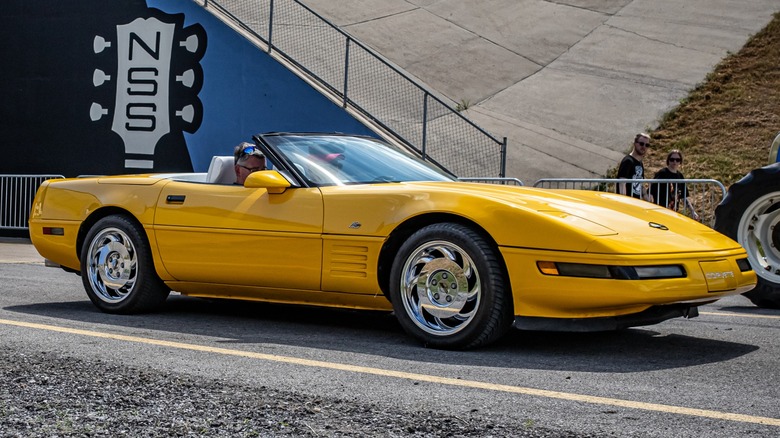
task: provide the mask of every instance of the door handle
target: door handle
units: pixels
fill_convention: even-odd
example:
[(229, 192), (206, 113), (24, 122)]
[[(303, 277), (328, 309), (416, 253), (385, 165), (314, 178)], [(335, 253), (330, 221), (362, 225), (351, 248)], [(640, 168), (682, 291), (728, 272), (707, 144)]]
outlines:
[(184, 195), (167, 195), (166, 199), (166, 203), (171, 204), (183, 204), (185, 200), (186, 196)]

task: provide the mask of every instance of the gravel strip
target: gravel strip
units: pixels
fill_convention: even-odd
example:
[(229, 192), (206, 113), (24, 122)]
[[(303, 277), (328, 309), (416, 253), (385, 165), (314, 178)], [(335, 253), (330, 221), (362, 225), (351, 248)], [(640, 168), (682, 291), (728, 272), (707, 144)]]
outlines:
[(4, 437), (60, 437), (71, 436), (94, 437), (122, 436), (167, 437), (191, 436), (206, 437), (262, 437), (285, 436), (318, 437), (374, 436), (389, 437), (414, 436), (437, 437), (580, 437), (584, 435), (542, 429), (529, 424), (498, 424), (483, 412), (473, 412), (469, 419), (430, 412), (410, 412), (389, 409), (347, 398), (324, 398), (278, 391), (266, 387), (246, 388), (229, 382), (152, 369), (139, 369), (100, 360), (85, 360), (61, 356), (51, 353), (24, 353), (4, 344), (0, 356), (0, 435)]

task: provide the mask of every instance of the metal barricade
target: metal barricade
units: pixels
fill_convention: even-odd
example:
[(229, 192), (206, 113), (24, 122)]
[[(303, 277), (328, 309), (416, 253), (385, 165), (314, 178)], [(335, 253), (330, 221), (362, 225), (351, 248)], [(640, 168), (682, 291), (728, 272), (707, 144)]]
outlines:
[(711, 179), (612, 179), (568, 178), (544, 178), (535, 182), (533, 187), (557, 189), (573, 189), (599, 191), (617, 193), (617, 184), (642, 184), (647, 192), (651, 194), (655, 202), (663, 201), (664, 206), (696, 219), (713, 228), (715, 219), (714, 210), (726, 194), (725, 186), (721, 182)]
[(487, 183), (496, 184), (509, 185), (524, 186), (523, 182), (519, 179), (510, 177), (461, 177), (457, 180), (467, 182)]
[(29, 216), (35, 194), (39, 186), (45, 181), (50, 179), (65, 178), (61, 175), (10, 175), (0, 175), (0, 230), (24, 230), (28, 229)]

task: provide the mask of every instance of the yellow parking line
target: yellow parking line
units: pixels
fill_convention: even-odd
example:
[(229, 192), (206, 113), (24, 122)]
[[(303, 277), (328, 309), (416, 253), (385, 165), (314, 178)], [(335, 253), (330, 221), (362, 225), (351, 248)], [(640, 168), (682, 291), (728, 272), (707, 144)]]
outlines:
[(753, 314), (749, 314), (730, 312), (704, 312), (700, 311), (699, 313), (700, 315), (723, 316), (733, 316), (751, 318), (779, 319), (780, 319), (780, 315), (767, 315)]
[(290, 364), (389, 377), (447, 385), (496, 391), (618, 407), (710, 418), (721, 420), (776, 426), (780, 426), (780, 419), (774, 418), (708, 410), (609, 398), (531, 388), (457, 379), (398, 371), (313, 360), (284, 356), (213, 347), (125, 335), (105, 333), (34, 323), (0, 319), (0, 324), (38, 329), (64, 333), (153, 345), (188, 350), (243, 357)]

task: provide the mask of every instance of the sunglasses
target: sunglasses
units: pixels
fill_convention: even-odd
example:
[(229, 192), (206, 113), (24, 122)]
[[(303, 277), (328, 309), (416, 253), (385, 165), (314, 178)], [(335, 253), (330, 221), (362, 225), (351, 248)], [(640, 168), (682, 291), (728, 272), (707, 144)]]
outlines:
[(258, 150), (259, 149), (255, 146), (249, 146), (241, 150), (240, 158), (246, 155), (248, 155)]
[(239, 165), (239, 167), (241, 167), (245, 169), (251, 173), (258, 171), (264, 170), (264, 167), (248, 167), (243, 165)]
[(682, 162), (682, 158), (669, 158), (669, 162), (677, 162), (681, 163)]
[(636, 143), (640, 145), (645, 147), (649, 147), (649, 142), (641, 142), (637, 141)]

